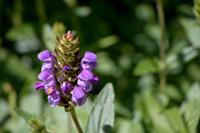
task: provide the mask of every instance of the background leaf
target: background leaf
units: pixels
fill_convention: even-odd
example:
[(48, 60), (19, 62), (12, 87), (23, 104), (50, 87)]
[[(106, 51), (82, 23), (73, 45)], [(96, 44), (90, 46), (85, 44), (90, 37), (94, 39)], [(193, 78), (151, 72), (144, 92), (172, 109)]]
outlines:
[(98, 96), (95, 101), (94, 106), (91, 113), (89, 117), (88, 123), (86, 129), (86, 133), (110, 133), (112, 130), (114, 123), (114, 96), (113, 85), (110, 83), (109, 83), (105, 85), (105, 86)]
[(200, 89), (199, 84), (195, 83), (191, 88), (187, 96), (187, 98), (185, 102), (182, 106), (182, 110), (181, 110), (184, 117), (190, 133), (196, 133), (197, 127), (198, 122), (200, 117)]
[(158, 72), (158, 61), (155, 59), (151, 58), (147, 58), (147, 59), (142, 60), (138, 63), (134, 69), (134, 74), (138, 76), (146, 74)]

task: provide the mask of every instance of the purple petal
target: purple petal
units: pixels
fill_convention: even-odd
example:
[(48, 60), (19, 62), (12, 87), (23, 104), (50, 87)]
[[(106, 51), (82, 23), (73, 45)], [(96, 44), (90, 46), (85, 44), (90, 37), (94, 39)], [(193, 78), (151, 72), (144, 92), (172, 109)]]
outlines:
[(88, 93), (89, 92), (92, 90), (92, 84), (87, 84), (87, 86), (83, 88), (84, 91)]
[(81, 87), (82, 87), (85, 92), (88, 92), (92, 90), (92, 84), (88, 81), (83, 81), (79, 79), (78, 78), (77, 85)]
[(56, 82), (55, 79), (50, 79), (52, 80), (48, 80), (45, 85), (45, 88), (52, 87), (52, 86), (56, 86)]
[(92, 68), (96, 67), (97, 63), (95, 62), (89, 62), (83, 59), (81, 62), (81, 66), (83, 69), (87, 69), (91, 70)]
[(44, 84), (43, 83), (38, 81), (38, 82), (35, 83), (34, 86), (35, 89), (38, 90), (44, 89)]
[(38, 79), (41, 80), (47, 80), (47, 78), (49, 78), (51, 74), (50, 71), (46, 70), (44, 71), (43, 71), (38, 75)]
[(96, 55), (92, 52), (89, 51), (85, 52), (83, 59), (87, 60), (89, 62), (96, 62), (96, 57), (97, 59)]
[(65, 94), (72, 86), (71, 84), (67, 82), (63, 82), (61, 85), (61, 87), (60, 87), (62, 92)]
[(41, 51), (38, 55), (38, 59), (42, 61), (50, 61), (51, 59), (51, 52), (48, 50), (43, 50), (45, 51)]
[(88, 81), (92, 79), (93, 77), (93, 75), (91, 71), (89, 70), (83, 69), (79, 75), (78, 74), (77, 78), (80, 79), (84, 81)]
[(60, 93), (57, 91), (54, 92), (50, 95), (48, 95), (48, 103), (53, 107), (55, 107), (60, 101)]
[(41, 71), (48, 70), (52, 69), (53, 64), (50, 62), (46, 62), (42, 64), (42, 66)]
[(93, 84), (97, 84), (99, 80), (99, 77), (95, 75), (94, 75), (92, 79), (89, 81)]
[(85, 81), (78, 79), (77, 84), (78, 86), (83, 87), (83, 88), (87, 86), (88, 82), (86, 81)]
[(85, 52), (84, 56), (81, 61), (81, 65), (83, 69), (90, 69), (96, 67), (97, 63), (96, 62), (96, 55), (94, 53), (90, 52)]
[(75, 105), (79, 105), (79, 106), (84, 104), (86, 101), (86, 95), (82, 88), (77, 86), (76, 85), (72, 91), (71, 90), (72, 97), (71, 101), (72, 99), (72, 101)]

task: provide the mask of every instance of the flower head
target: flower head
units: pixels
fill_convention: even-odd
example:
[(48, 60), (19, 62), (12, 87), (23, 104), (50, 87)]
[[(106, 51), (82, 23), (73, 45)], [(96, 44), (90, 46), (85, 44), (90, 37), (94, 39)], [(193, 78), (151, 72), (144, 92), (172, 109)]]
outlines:
[(38, 54), (38, 58), (42, 63), (41, 71), (38, 75), (38, 79), (39, 81), (35, 83), (35, 89), (40, 90), (44, 90), (47, 96), (48, 102), (52, 107), (58, 105), (66, 107), (72, 104), (80, 106), (84, 104), (87, 98), (87, 93), (92, 90), (92, 85), (97, 83), (100, 79), (92, 73), (92, 69), (97, 66), (97, 58), (94, 53), (89, 51), (85, 52), (83, 57), (80, 56), (78, 45), (79, 41), (77, 40), (79, 39), (74, 37), (71, 31), (68, 31), (67, 33), (57, 38), (57, 44), (54, 51), (44, 50)]

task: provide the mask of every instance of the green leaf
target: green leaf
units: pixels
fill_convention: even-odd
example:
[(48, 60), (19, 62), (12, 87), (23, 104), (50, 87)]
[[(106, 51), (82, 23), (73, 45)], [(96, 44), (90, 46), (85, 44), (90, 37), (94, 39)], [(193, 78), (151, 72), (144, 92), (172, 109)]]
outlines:
[(77, 131), (75, 126), (74, 125), (73, 121), (71, 119), (70, 113), (66, 112), (65, 112), (64, 108), (60, 107), (57, 106), (53, 108), (48, 105), (46, 105), (45, 108), (44, 113), (45, 111), (45, 126), (49, 132), (50, 130), (51, 132), (52, 133), (58, 132), (61, 133), (68, 133), (66, 132), (72, 133), (76, 133), (76, 131)]
[(197, 49), (193, 48), (195, 47), (187, 46), (189, 47), (185, 47), (182, 52), (181, 55), (184, 62), (188, 62), (192, 60), (193, 59), (198, 56), (198, 52)]
[(115, 63), (109, 56), (108, 54), (104, 52), (101, 52), (97, 54), (98, 60), (98, 65), (96, 69), (98, 72), (104, 74), (102, 75), (107, 75), (117, 77), (121, 74), (121, 71), (120, 70)]
[(167, 85), (165, 90), (164, 91), (165, 93), (169, 98), (173, 100), (180, 101), (182, 100), (182, 95), (181, 95), (179, 90), (173, 85)]
[(16, 41), (15, 45), (15, 49), (19, 52), (22, 53), (26, 53), (28, 52), (37, 50), (40, 44), (40, 42), (37, 37), (34, 31), (34, 29), (32, 25), (30, 24), (25, 24), (12, 28), (7, 32), (6, 37), (7, 38), (12, 41)]
[(173, 133), (173, 129), (172, 131), (171, 127), (168, 122), (164, 115), (161, 113), (163, 108), (150, 90), (146, 90), (145, 92), (144, 90), (144, 106), (146, 107), (144, 107), (147, 113), (148, 117), (150, 117), (151, 120), (153, 125), (153, 130), (155, 130), (151, 132), (162, 133)]
[(43, 31), (42, 29), (43, 33), (42, 32), (43, 36), (43, 40), (45, 45), (49, 50), (53, 51), (56, 44), (56, 37), (55, 33), (54, 33), (52, 28), (49, 24), (45, 24), (43, 27)]
[(23, 99), (20, 99), (20, 108), (25, 111), (33, 114), (40, 115), (42, 108), (41, 110), (42, 104), (42, 99), (41, 94), (40, 96), (38, 92), (36, 93), (32, 93), (21, 98)]
[(135, 120), (137, 121), (129, 121), (125, 119), (119, 119), (118, 125), (117, 126), (118, 128), (117, 133), (144, 133), (142, 125), (140, 122), (140, 121)]
[(194, 0), (194, 13), (199, 21), (200, 21), (200, 0)]
[(35, 71), (33, 71), (26, 66), (16, 55), (12, 54), (11, 54), (7, 51), (4, 49), (0, 49), (0, 63), (1, 63), (5, 64), (1, 66), (2, 70), (8, 71), (11, 74), (17, 77), (18, 78), (28, 81), (32, 82), (33, 81), (34, 81), (36, 76), (34, 72)]
[(150, 73), (154, 73), (158, 71), (158, 61), (155, 59), (150, 58), (146, 58), (146, 59), (140, 61), (136, 66), (133, 72), (135, 76), (136, 75), (139, 76)]
[(172, 107), (174, 108), (167, 109), (164, 113), (166, 118), (170, 124), (170, 125), (172, 128), (174, 132), (175, 133), (188, 133), (186, 127), (185, 127), (183, 119), (182, 119), (180, 111), (177, 107)]
[(18, 108), (15, 108), (15, 110), (19, 116), (21, 116), (24, 120), (28, 121), (35, 116), (25, 111)]
[(55, 22), (53, 25), (53, 26), (48, 25), (50, 24), (46, 24), (43, 26), (42, 33), (43, 40), (46, 47), (47, 48), (51, 51), (53, 51), (55, 47), (57, 42), (56, 43), (56, 38), (57, 36), (61, 36), (66, 30), (66, 28), (63, 23), (60, 22)]
[(94, 106), (89, 117), (88, 123), (86, 129), (86, 133), (107, 133), (112, 132), (112, 128), (114, 124), (114, 95), (113, 86), (111, 83), (107, 83), (109, 84), (106, 84), (102, 91), (100, 93), (95, 101)]
[[(77, 129), (76, 128), (69, 112), (65, 112), (64, 108), (62, 107), (58, 107), (58, 106), (53, 108), (48, 105), (46, 105), (44, 110), (46, 118), (45, 121), (45, 127), (52, 133), (58, 132), (59, 130), (59, 133), (77, 133)], [(86, 104), (85, 104), (79, 108), (80, 107), (76, 107), (76, 111), (78, 119), (82, 128), (85, 126), (89, 115), (89, 113), (92, 107), (91, 101), (88, 99)]]
[(46, 130), (45, 126), (44, 125), (44, 118), (43, 116), (39, 117), (36, 116), (23, 110), (16, 108), (15, 110), (18, 114), (20, 116), (24, 119), (25, 119), (25, 120), (29, 125), (31, 127), (32, 133), (48, 133)]
[(8, 113), (9, 111), (9, 107), (5, 100), (4, 99), (0, 99), (0, 123)]
[(200, 90), (199, 83), (198, 85), (197, 83), (193, 85), (188, 93), (187, 97), (187, 101), (184, 103), (183, 104), (181, 110), (187, 124), (188, 129), (189, 127), (189, 132), (191, 133), (195, 133), (196, 131), (197, 126), (200, 116), (200, 96), (199, 98), (200, 94)]
[(181, 19), (181, 23), (189, 40), (191, 43), (195, 48), (200, 48), (200, 37), (199, 39), (200, 33), (200, 28), (198, 24), (195, 20), (189, 19)]

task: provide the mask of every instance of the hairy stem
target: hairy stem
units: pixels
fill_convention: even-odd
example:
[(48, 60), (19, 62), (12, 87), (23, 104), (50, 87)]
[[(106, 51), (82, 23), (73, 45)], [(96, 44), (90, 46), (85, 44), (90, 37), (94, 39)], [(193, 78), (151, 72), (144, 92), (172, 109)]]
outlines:
[(158, 17), (160, 28), (160, 38), (159, 43), (160, 49), (159, 53), (160, 51), (159, 55), (160, 53), (160, 89), (162, 92), (165, 88), (166, 84), (166, 72), (164, 67), (165, 63), (165, 45), (166, 47), (165, 42), (166, 42), (165, 37), (165, 17), (163, 7), (163, 1), (161, 0), (156, 0), (157, 9), (158, 13)]
[(72, 107), (70, 111), (72, 118), (77, 129), (79, 133), (83, 133), (83, 131), (81, 127), (77, 118), (77, 117), (74, 107)]

